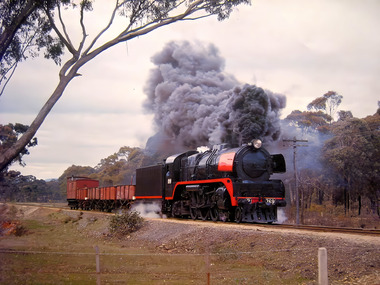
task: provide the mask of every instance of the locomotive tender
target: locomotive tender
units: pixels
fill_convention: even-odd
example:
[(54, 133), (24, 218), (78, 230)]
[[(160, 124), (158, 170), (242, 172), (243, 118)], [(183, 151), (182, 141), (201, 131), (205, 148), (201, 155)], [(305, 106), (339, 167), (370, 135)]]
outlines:
[[(270, 155), (268, 151), (262, 147), (259, 139), (245, 145), (232, 148), (225, 144), (217, 145), (205, 152), (190, 151), (170, 156), (161, 164), (136, 169), (136, 185), (129, 185), (98, 188), (95, 182), (85, 178), (68, 178), (68, 203), (73, 208), (96, 209), (110, 210), (117, 207), (128, 206), (135, 201), (160, 201), (162, 205), (161, 210), (162, 214), (175, 217), (189, 217), (196, 219), (219, 221), (225, 221), (271, 223), (277, 221), (277, 207), (286, 207), (285, 196), (285, 189), (281, 180), (270, 180), (270, 176), (274, 173), (282, 173), (286, 171), (286, 164), (282, 154)], [(77, 192), (73, 192), (75, 188)]]

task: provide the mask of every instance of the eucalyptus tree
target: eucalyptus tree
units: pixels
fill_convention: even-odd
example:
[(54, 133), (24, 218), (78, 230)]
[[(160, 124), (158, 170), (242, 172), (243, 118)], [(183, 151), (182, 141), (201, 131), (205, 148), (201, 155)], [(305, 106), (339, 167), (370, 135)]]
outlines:
[[(14, 124), (8, 123), (10, 124), (4, 125), (0, 124), (0, 153), (4, 152), (4, 151), (12, 146), (18, 139), (22, 134), (26, 132), (29, 126), (18, 123)], [(18, 162), (21, 166), (25, 166), (25, 163), (22, 158), (25, 155), (29, 155), (29, 148), (37, 145), (37, 138), (32, 138), (29, 142), (17, 155), (12, 162)]]
[(315, 99), (307, 106), (308, 110), (312, 110), (319, 111), (323, 110), (329, 117), (329, 119), (330, 123), (331, 123), (339, 105), (341, 104), (343, 96), (338, 94), (336, 91), (329, 91), (321, 97), (319, 97)]
[(51, 36), (51, 28), (48, 17), (46, 16), (45, 9), (52, 10), (60, 3), (66, 3), (71, 0), (63, 0), (59, 1), (53, 0), (4, 0), (0, 2), (0, 97), (3, 93), (8, 83), (11, 79), (19, 63), (29, 57), (37, 57), (42, 49), (46, 58), (51, 58), (59, 65), (63, 51), (63, 46), (58, 37)]
[[(227, 19), (236, 6), (242, 4), (249, 4), (251, 0), (181, 0), (177, 1), (169, 0), (136, 0), (114, 1), (113, 8), (106, 25), (90, 40), (84, 20), (87, 14), (93, 10), (92, 0), (83, 0), (76, 4), (79, 1), (57, 1), (54, 10), (48, 4), (44, 8), (44, 12), (49, 21), (52, 31), (59, 39), (61, 45), (70, 53), (70, 59), (63, 63), (59, 73), (59, 78), (57, 86), (26, 131), (14, 145), (0, 154), (0, 171), (4, 170), (7, 166), (31, 140), (53, 107), (63, 94), (65, 89), (72, 80), (79, 75), (80, 68), (105, 51), (119, 44), (147, 34), (156, 29), (181, 21), (191, 21), (215, 15), (220, 20)], [(63, 16), (63, 8), (72, 8), (77, 10), (79, 16), (77, 25), (81, 35), (79, 43), (75, 46), (72, 35), (68, 34), (67, 24)], [(105, 39), (104, 34), (112, 28), (116, 17), (123, 17), (127, 19), (126, 23), (113, 39)], [(71, 24), (73, 19), (69, 18)], [(111, 5), (111, 1), (106, 1)]]
[(377, 114), (373, 115), (363, 119), (351, 118), (337, 122), (333, 124), (331, 130), (333, 137), (325, 143), (322, 154), (326, 166), (328, 166), (331, 174), (335, 177), (336, 185), (343, 188), (345, 209), (349, 209), (353, 201), (358, 201), (358, 215), (361, 211), (362, 199), (365, 198), (371, 203), (371, 207), (379, 214), (379, 203), (378, 201), (380, 194), (379, 188), (380, 178), (380, 136), (379, 132), (380, 124), (380, 116)]

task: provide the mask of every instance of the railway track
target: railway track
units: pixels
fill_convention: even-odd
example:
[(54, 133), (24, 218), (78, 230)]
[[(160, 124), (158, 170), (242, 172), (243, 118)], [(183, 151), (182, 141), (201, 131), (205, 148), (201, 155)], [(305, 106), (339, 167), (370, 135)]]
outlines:
[[(220, 222), (215, 223), (221, 225), (226, 224), (240, 226), (250, 226), (267, 228), (282, 229), (298, 230), (307, 231), (333, 233), (351, 234), (373, 236), (380, 236), (380, 229), (371, 229), (353, 228), (339, 227), (308, 225), (281, 224), (253, 224), (247, 223), (237, 224), (233, 222), (228, 222), (226, 223)], [(72, 210), (65, 204), (54, 204), (32, 203), (15, 203), (22, 206), (34, 206), (47, 208), (51, 208), (62, 209), (70, 211), (80, 211), (99, 214), (103, 214), (112, 215), (111, 213), (96, 211)], [(189, 220), (183, 219), (176, 219), (172, 218), (169, 220), (174, 220), (178, 221), (189, 222)], [(193, 222), (199, 222), (204, 223), (204, 221), (196, 221), (190, 220)]]
[(380, 236), (380, 230), (376, 229), (368, 229), (356, 228), (336, 227), (326, 226), (308, 225), (304, 225), (282, 224), (274, 224), (270, 225), (262, 224), (256, 224), (256, 226), (263, 227), (271, 227), (288, 229), (301, 230), (319, 232), (325, 232), (351, 234), (369, 235), (374, 236)]

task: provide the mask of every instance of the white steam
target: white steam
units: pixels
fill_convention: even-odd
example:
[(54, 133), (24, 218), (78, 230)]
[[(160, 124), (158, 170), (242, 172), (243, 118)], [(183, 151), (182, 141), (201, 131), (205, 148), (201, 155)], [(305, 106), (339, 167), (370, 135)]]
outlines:
[(161, 207), (160, 202), (152, 202), (146, 203), (142, 202), (138, 202), (138, 203), (133, 204), (131, 208), (131, 211), (135, 211), (139, 213), (142, 217), (147, 218), (161, 218), (160, 214), (161, 212)]
[(277, 208), (277, 222), (278, 224), (282, 224), (287, 221), (288, 217), (287, 219), (286, 214), (284, 210), (285, 209), (279, 208)]

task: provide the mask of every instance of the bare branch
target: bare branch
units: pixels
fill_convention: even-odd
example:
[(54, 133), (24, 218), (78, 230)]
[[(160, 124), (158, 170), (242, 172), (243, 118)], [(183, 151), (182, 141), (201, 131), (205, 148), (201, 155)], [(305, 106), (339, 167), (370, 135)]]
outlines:
[(62, 26), (63, 31), (67, 40), (69, 44), (73, 47), (73, 45), (69, 36), (66, 29), (66, 25), (64, 23), (61, 12), (60, 5), (57, 5), (58, 10), (58, 14), (60, 22)]
[(55, 24), (54, 20), (52, 16), (48, 10), (45, 10), (46, 13), (48, 17), (49, 21), (51, 25), (51, 26), (58, 36), (59, 38), (68, 49), (70, 53), (74, 54), (73, 55), (77, 54), (77, 52), (71, 43), (64, 37)]
[(88, 48), (82, 53), (85, 55), (89, 54), (88, 53), (95, 44), (100, 37), (109, 29), (113, 22), (117, 11), (124, 3), (123, 1), (121, 4), (120, 3), (119, 5), (117, 0), (116, 3), (115, 7), (113, 11), (110, 19), (109, 22), (105, 28), (99, 32), (99, 33), (90, 44)]
[[(120, 43), (121, 42), (128, 40), (137, 36), (143, 35), (153, 30), (158, 28), (169, 24), (174, 22), (184, 20), (188, 16), (198, 11), (205, 9), (204, 5), (199, 6), (197, 5), (202, 4), (203, 0), (197, 0), (190, 4), (186, 11), (181, 14), (172, 17), (168, 17), (165, 19), (156, 19), (137, 28), (129, 31), (128, 30), (131, 25), (125, 30), (117, 37)], [(203, 18), (205, 16), (199, 16), (199, 18)], [(169, 11), (170, 13), (174, 8)], [(186, 1), (180, 2), (182, 3)]]
[[(18, 61), (17, 61), (15, 62), (14, 62), (12, 66), (8, 69), (7, 73), (11, 70), (12, 70), (9, 76), (6, 80), (0, 92), (0, 96), (2, 95), (8, 83), (12, 77), (17, 67), (18, 63)], [(1, 80), (0, 82), (6, 77), (4, 76)]]
[(0, 80), (0, 86), (2, 82), (6, 77), (6, 76), (11, 69), (11, 72), (9, 76), (6, 80), (0, 92), (0, 96), (2, 95), (8, 83), (13, 76), (14, 73), (18, 65), (18, 64), (21, 60), (21, 58), (25, 57), (25, 54), (27, 50), (30, 46), (38, 31), (36, 30), (33, 34), (28, 40), (23, 43), (23, 46), (20, 59), (16, 60), (15, 61), (1, 77)]
[(83, 21), (84, 17), (84, 10), (85, 6), (83, 5), (82, 4), (80, 11), (80, 23), (82, 31), (82, 41), (81, 41), (78, 49), (78, 53), (80, 53), (83, 48), (85, 41), (85, 40), (87, 36), (86, 29)]

